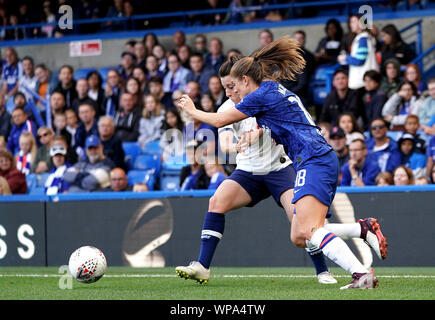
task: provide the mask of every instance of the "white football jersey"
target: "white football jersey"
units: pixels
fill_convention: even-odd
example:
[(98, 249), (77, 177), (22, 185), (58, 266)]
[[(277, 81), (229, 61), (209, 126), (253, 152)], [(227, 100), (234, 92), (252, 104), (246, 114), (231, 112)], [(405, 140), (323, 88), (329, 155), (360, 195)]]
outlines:
[[(236, 161), (237, 169), (258, 174), (266, 174), (272, 171), (278, 171), (286, 167), (292, 163), (288, 156), (286, 154), (282, 145), (276, 145), (272, 140), (270, 132), (265, 132), (263, 129), (263, 134), (257, 143), (253, 144), (245, 151), (237, 154)], [(236, 123), (228, 125), (219, 129), (219, 133), (224, 130), (232, 130), (237, 140), (241, 136), (243, 132), (248, 132), (252, 130), (260, 130), (255, 118), (256, 117), (250, 117), (248, 118)], [(227, 99), (216, 112), (220, 113), (236, 105), (234, 103), (231, 99)]]

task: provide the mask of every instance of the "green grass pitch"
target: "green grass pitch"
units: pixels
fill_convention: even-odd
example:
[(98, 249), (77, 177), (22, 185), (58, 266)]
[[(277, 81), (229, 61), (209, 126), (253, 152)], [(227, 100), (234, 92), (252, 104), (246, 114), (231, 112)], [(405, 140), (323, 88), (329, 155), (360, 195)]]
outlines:
[(170, 300), (332, 300), (435, 300), (435, 267), (411, 267), (401, 268), (379, 267), (374, 270), (380, 281), (379, 287), (371, 290), (339, 290), (340, 287), (350, 282), (351, 278), (346, 272), (338, 268), (331, 268), (331, 271), (338, 281), (336, 285), (323, 285), (318, 283), (312, 268), (259, 268), (255, 267), (245, 268), (213, 267), (209, 284), (201, 285), (194, 281), (177, 278), (174, 267), (156, 268), (143, 268), (113, 267), (109, 266), (104, 277), (92, 284), (83, 284), (71, 279), (54, 267), (0, 267), (0, 300)]

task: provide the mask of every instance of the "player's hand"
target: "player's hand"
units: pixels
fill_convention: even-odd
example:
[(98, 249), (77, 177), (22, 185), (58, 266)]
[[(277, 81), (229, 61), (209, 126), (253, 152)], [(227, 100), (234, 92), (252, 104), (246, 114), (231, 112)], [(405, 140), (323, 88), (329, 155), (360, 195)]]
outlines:
[(244, 132), (239, 138), (238, 143), (237, 141), (236, 149), (238, 153), (243, 153), (248, 149), (249, 145), (249, 132)]
[(192, 115), (193, 111), (197, 110), (192, 100), (188, 95), (184, 94), (185, 95), (182, 95), (179, 101), (178, 106), (187, 113), (187, 114)]

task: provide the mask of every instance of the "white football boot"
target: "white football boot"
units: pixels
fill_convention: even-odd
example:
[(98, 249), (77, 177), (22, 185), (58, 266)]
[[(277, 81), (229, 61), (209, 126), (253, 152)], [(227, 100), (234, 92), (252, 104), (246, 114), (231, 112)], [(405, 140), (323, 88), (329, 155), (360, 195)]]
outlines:
[(192, 261), (189, 265), (190, 266), (180, 266), (176, 267), (176, 272), (180, 278), (195, 280), (201, 284), (207, 284), (210, 277), (210, 269), (205, 269), (201, 263), (196, 261)]
[(329, 271), (325, 271), (321, 273), (320, 272), (317, 276), (318, 280), (319, 283), (324, 284), (336, 284), (337, 282), (337, 280), (333, 277)]

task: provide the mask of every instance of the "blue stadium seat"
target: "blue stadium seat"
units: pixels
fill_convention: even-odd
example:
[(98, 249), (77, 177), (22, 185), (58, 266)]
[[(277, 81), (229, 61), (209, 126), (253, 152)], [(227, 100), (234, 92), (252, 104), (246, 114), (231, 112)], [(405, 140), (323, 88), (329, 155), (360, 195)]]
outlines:
[(157, 174), (160, 171), (161, 161), (160, 155), (156, 154), (153, 155), (149, 154), (141, 154), (136, 157), (136, 158), (133, 164), (133, 169), (136, 170), (143, 170), (154, 169)]
[(129, 185), (133, 185), (137, 183), (142, 183), (147, 185), (150, 190), (154, 190), (155, 180), (156, 180), (155, 176), (155, 172), (152, 168), (151, 170), (130, 170), (127, 174), (128, 181)]
[(142, 153), (147, 154), (161, 154), (162, 152), (162, 150), (160, 146), (160, 140), (155, 140), (157, 141), (152, 141), (147, 143), (144, 147), (142, 151)]
[(403, 133), (403, 131), (388, 131), (386, 135), (392, 139), (397, 142), (399, 140)]
[(164, 162), (162, 164), (162, 170), (164, 170), (167, 172), (172, 170), (177, 171), (181, 170), (182, 167), (188, 165), (187, 159), (185, 154), (181, 155), (177, 155), (170, 157), (166, 158)]
[(94, 68), (81, 68), (83, 69), (79, 69), (75, 70), (74, 75), (74, 79), (77, 80), (81, 78), (86, 78), (89, 72), (96, 71), (98, 71)]
[(37, 175), (31, 173), (27, 175), (26, 178), (28, 193), (30, 193), (35, 187), (36, 189), (37, 183)]
[(162, 176), (160, 179), (160, 189), (164, 191), (176, 191), (179, 189), (180, 179), (179, 175), (168, 175), (166, 176)]
[(125, 155), (125, 159), (124, 159), (128, 169), (132, 169), (133, 167), (134, 162), (137, 156), (141, 153), (141, 149), (139, 144), (136, 142), (123, 142), (122, 145)]
[(37, 182), (36, 187), (45, 187), (45, 183), (47, 179), (50, 174), (51, 173), (39, 173), (41, 174), (37, 174), (36, 178)]

